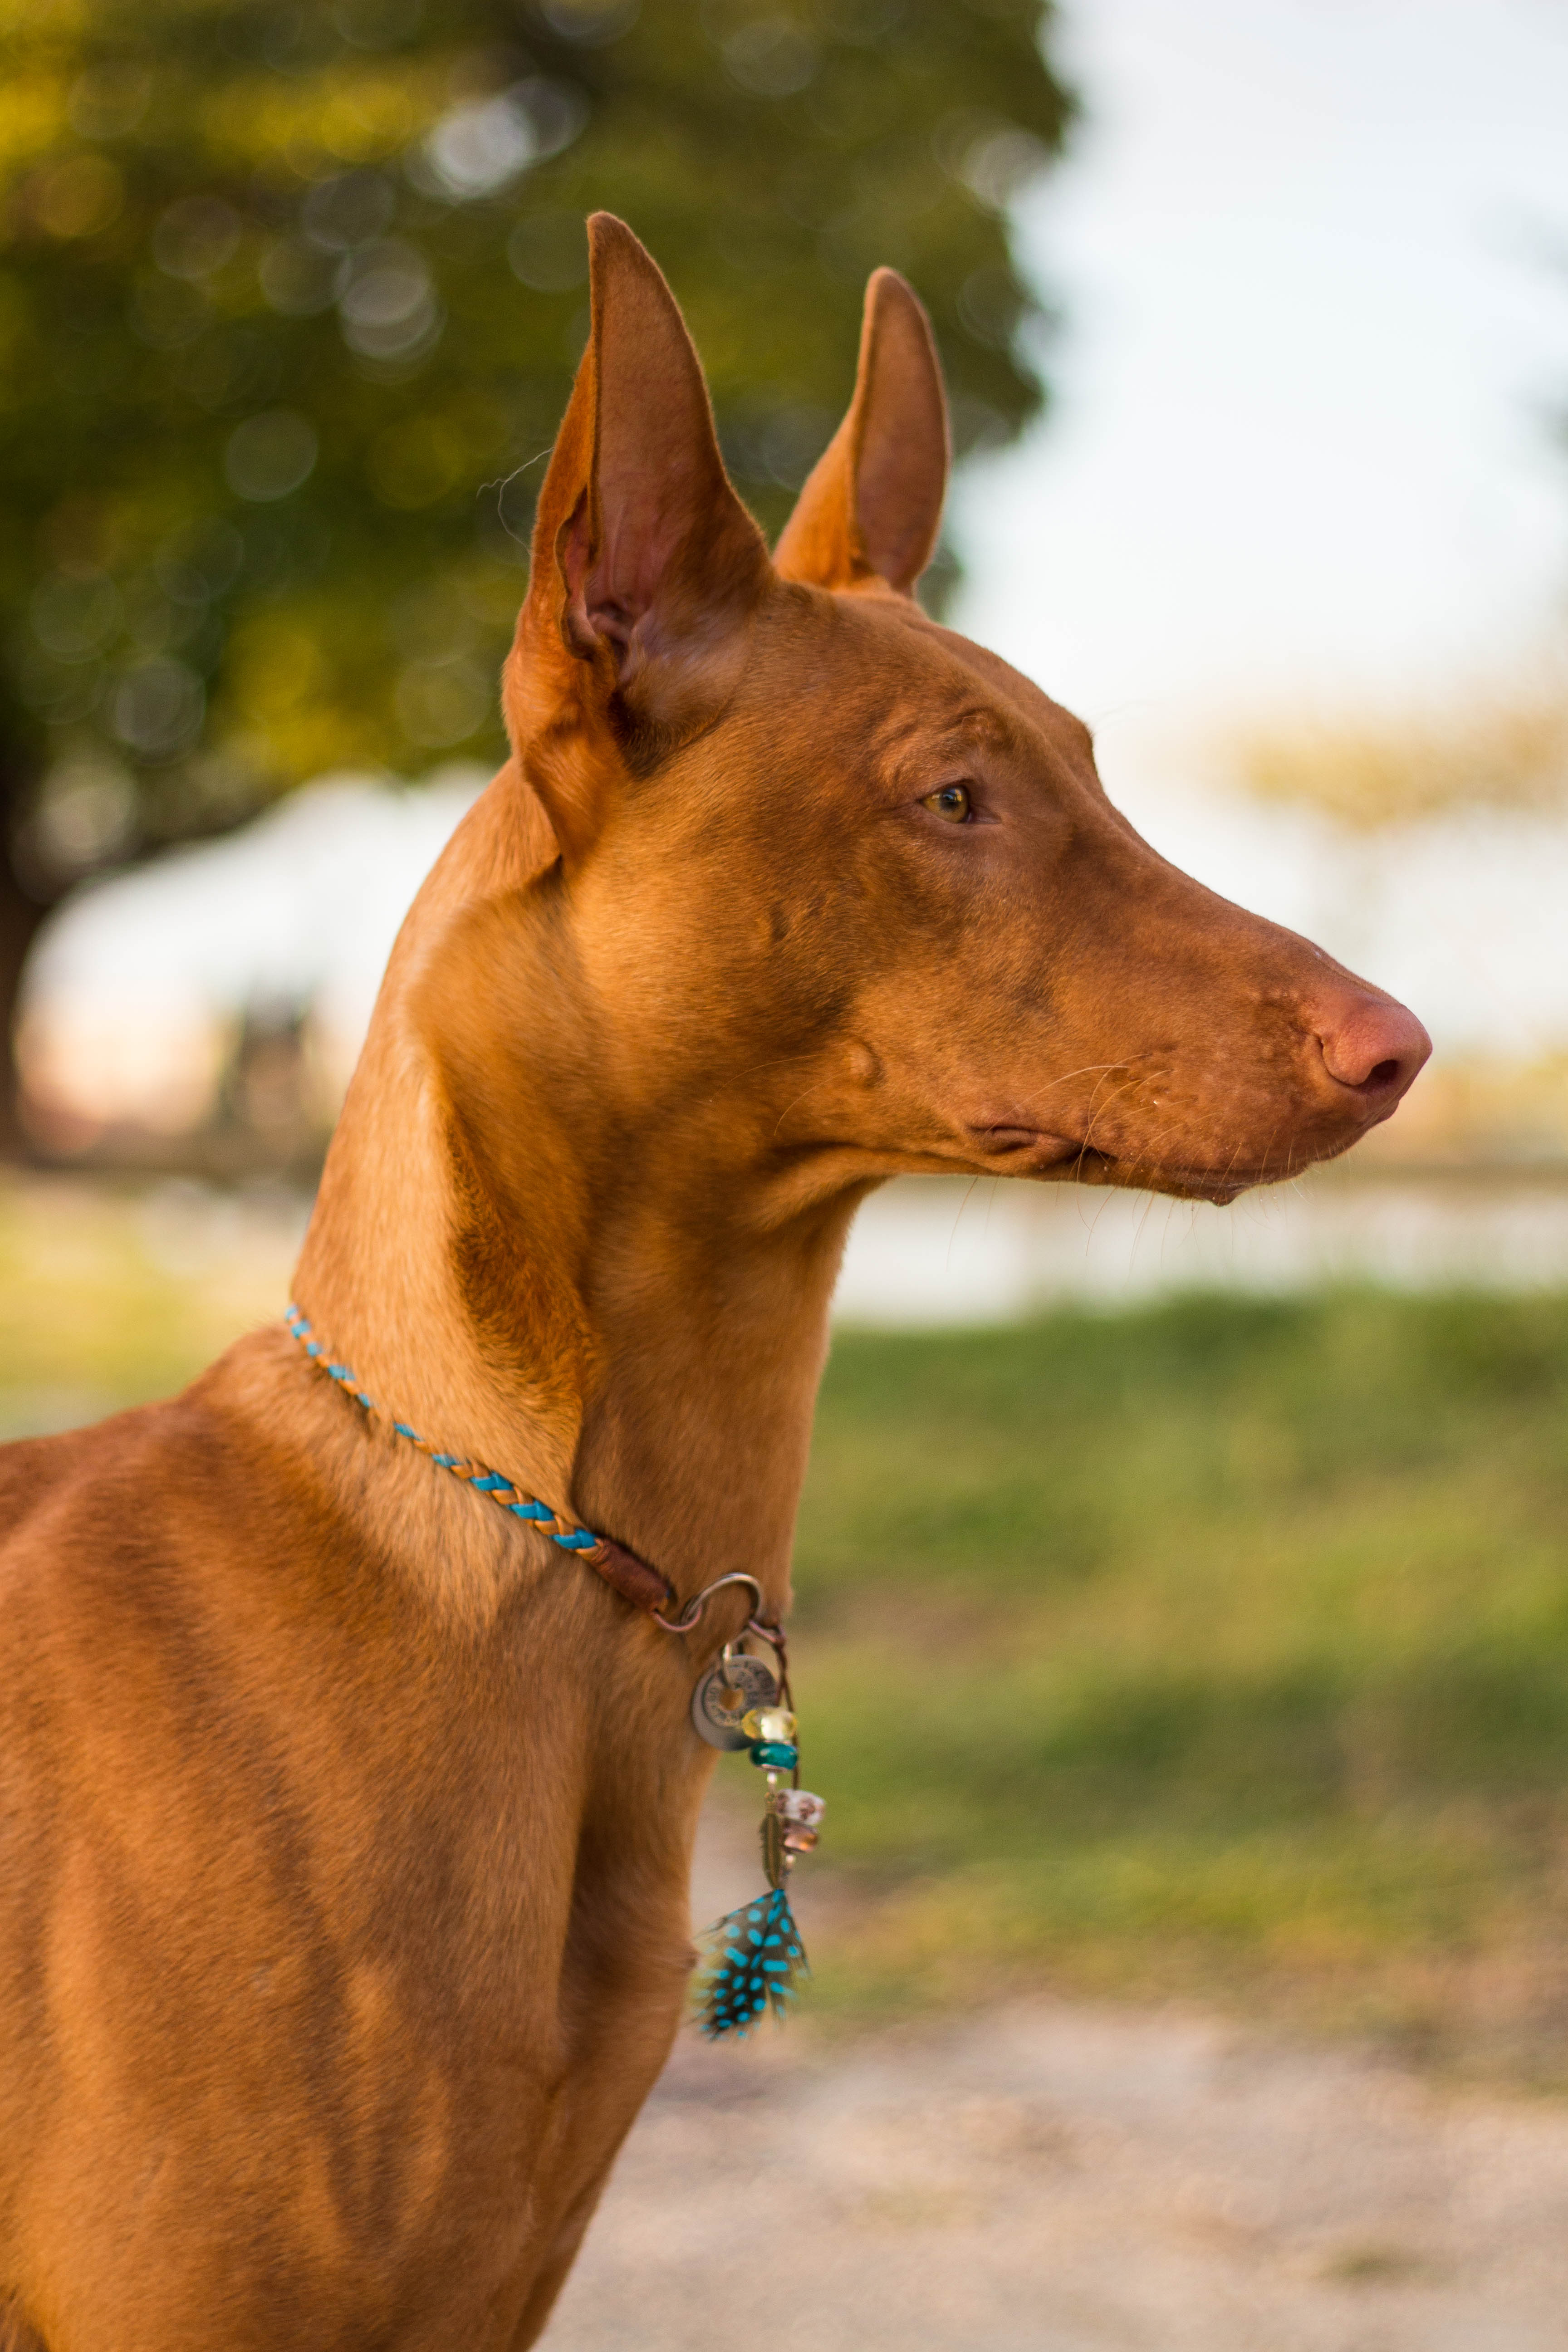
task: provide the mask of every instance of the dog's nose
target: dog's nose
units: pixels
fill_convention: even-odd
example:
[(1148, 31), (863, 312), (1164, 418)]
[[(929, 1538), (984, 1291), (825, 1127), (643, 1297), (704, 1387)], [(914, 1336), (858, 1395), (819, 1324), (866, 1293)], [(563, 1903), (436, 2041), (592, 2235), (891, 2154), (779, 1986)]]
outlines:
[(1391, 1108), (1405, 1092), (1431, 1053), (1431, 1041), (1422, 1024), (1406, 1008), (1389, 999), (1347, 991), (1342, 996), (1316, 1009), (1312, 1023), (1330, 1077), (1381, 1109)]

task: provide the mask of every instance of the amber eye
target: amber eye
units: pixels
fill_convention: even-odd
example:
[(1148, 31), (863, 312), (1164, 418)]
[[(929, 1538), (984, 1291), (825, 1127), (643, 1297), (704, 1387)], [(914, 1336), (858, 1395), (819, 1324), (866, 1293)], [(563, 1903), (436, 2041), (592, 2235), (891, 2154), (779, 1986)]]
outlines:
[(923, 797), (922, 804), (945, 822), (957, 824), (966, 823), (971, 816), (971, 800), (968, 787), (962, 784), (949, 784)]

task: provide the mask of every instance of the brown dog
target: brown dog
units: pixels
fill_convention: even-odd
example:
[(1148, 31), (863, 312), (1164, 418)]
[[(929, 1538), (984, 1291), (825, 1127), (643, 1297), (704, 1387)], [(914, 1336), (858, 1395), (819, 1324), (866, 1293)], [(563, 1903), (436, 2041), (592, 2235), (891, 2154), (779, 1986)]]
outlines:
[[(883, 1177), (911, 1169), (1061, 1177), (1220, 1200), (1343, 1150), (1394, 1108), (1428, 1049), (1412, 1016), (1298, 939), (1219, 901), (1153, 856), (1103, 798), (1082, 726), (1003, 663), (923, 618), (909, 594), (934, 544), (947, 457), (942, 389), (924, 314), (895, 276), (872, 280), (854, 404), (772, 559), (722, 471), (699, 364), (662, 278), (624, 226), (593, 223), (593, 334), (540, 502), (531, 581), (504, 685), (514, 755), (440, 859), (402, 931), (331, 1156), (297, 1280), (301, 1306), (385, 1410), (619, 1538), (689, 1594), (724, 1570), (750, 1570), (780, 1613), (835, 1269), (853, 1207)], [(464, 1489), (338, 1392), (278, 1328), (243, 1339), (180, 1400), (5, 1454), (0, 2002), (0, 2343), (58, 2352), (499, 2352), (538, 2336), (622, 2137), (669, 2049), (689, 1964), (687, 1863), (710, 1758), (687, 1726), (693, 1674), (745, 1607), (723, 1594), (696, 1638), (671, 1638), (545, 1538)]]

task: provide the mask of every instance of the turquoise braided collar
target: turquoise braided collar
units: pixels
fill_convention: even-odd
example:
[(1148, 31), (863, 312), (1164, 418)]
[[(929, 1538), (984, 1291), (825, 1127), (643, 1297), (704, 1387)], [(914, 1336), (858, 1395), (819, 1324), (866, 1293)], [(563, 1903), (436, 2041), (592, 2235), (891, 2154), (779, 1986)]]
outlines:
[[(474, 1462), (443, 1451), (404, 1423), (392, 1418), (390, 1427), (426, 1454), (438, 1466), (447, 1469), (520, 1518), (532, 1522), (565, 1550), (589, 1552), (603, 1539), (558, 1513), (547, 1504), (518, 1488), (511, 1480)], [(387, 1419), (363, 1390), (355, 1373), (345, 1364), (331, 1360), (330, 1351), (312, 1334), (312, 1327), (298, 1306), (290, 1303), (286, 1312), (286, 1325), (310, 1358), (369, 1414)]]
[(684, 1633), (697, 1626), (710, 1596), (726, 1586), (747, 1586), (753, 1601), (746, 1629), (774, 1642), (783, 1639), (778, 1628), (761, 1622), (762, 1589), (754, 1576), (734, 1571), (711, 1581), (676, 1616), (668, 1613), (678, 1596), (663, 1573), (611, 1538), (596, 1534), (520, 1486), (516, 1482), (474, 1460), (445, 1451), (376, 1405), (349, 1365), (334, 1359), (330, 1349), (317, 1338), (301, 1308), (290, 1302), (285, 1316), (286, 1326), (315, 1367), (330, 1377), (366, 1414), (383, 1422), (432, 1461), (516, 1517), (533, 1525), (563, 1549), (580, 1557), (628, 1602), (647, 1613), (666, 1632)]

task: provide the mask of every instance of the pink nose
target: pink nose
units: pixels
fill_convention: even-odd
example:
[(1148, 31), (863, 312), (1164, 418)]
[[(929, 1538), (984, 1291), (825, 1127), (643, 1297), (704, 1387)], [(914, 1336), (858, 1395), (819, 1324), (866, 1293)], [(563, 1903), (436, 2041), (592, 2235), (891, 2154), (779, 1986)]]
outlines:
[(1405, 1092), (1431, 1053), (1431, 1041), (1422, 1024), (1405, 1007), (1390, 1000), (1347, 991), (1343, 996), (1320, 1008), (1313, 1022), (1327, 1070), (1333, 1079), (1380, 1107), (1391, 1108)]

